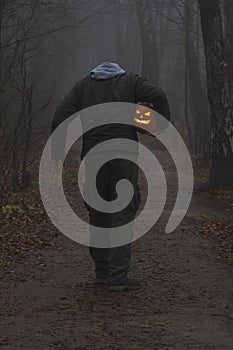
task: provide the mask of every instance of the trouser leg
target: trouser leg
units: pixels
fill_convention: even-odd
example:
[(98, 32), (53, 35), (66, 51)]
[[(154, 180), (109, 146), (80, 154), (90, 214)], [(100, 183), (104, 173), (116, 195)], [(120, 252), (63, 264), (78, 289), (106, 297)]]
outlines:
[(130, 267), (131, 255), (131, 244), (130, 244), (119, 247), (113, 248), (110, 249), (108, 266), (109, 274), (109, 281), (111, 284), (115, 283), (122, 282), (127, 279), (129, 267)]
[(96, 248), (90, 247), (90, 254), (95, 264), (95, 270), (96, 278), (99, 279), (107, 279), (109, 274), (108, 271), (109, 250), (108, 248)]
[[(104, 279), (108, 277), (109, 248), (97, 248), (90, 246), (89, 251), (90, 249), (90, 254), (95, 264), (95, 268), (96, 278), (99, 279)], [(91, 242), (96, 240), (96, 235), (98, 235), (98, 227), (106, 227), (106, 228), (110, 227), (111, 223), (110, 216), (107, 214), (97, 213), (99, 212), (93, 212), (91, 209), (89, 212), (90, 221), (90, 225), (95, 226), (95, 228), (90, 229), (90, 244), (92, 243)]]
[[(128, 232), (124, 233), (133, 240), (133, 221), (135, 217), (140, 204), (140, 196), (138, 184), (138, 169), (137, 164), (130, 162), (122, 160), (116, 160), (113, 164), (112, 170), (113, 176), (113, 189), (115, 189), (115, 184), (119, 182), (120, 179), (127, 179), (131, 182), (134, 187), (134, 195), (132, 200), (130, 204), (121, 212), (117, 214), (112, 216), (112, 222), (113, 226), (121, 227), (127, 223), (131, 223), (127, 228)], [(108, 265), (109, 273), (109, 281), (111, 284), (115, 284), (124, 282), (127, 278), (131, 260), (131, 243), (120, 247), (111, 248), (109, 254), (109, 261)]]
[[(135, 162), (131, 162), (120, 159), (116, 159), (102, 168), (97, 177), (97, 188), (100, 194), (105, 200), (110, 201), (116, 199), (116, 184), (122, 179), (128, 179), (134, 187), (134, 195), (132, 200), (125, 210), (117, 214), (108, 214), (99, 212), (87, 206), (89, 213), (91, 227), (90, 232), (90, 236), (94, 238), (94, 242), (99, 230), (93, 227), (103, 227), (111, 229), (113, 222), (115, 226), (120, 227), (127, 223), (131, 222), (134, 218), (137, 212), (140, 202), (140, 197), (138, 185), (138, 172), (137, 161), (135, 158)], [(91, 247), (90, 252), (91, 256), (94, 261), (96, 269), (95, 268), (97, 278), (104, 278), (108, 275), (110, 283), (115, 284), (123, 282), (127, 277), (131, 259), (131, 244), (109, 249), (105, 248), (99, 248)], [(126, 232), (127, 236), (131, 236), (133, 240), (133, 223), (127, 229), (131, 232)], [(92, 172), (91, 167), (87, 168), (87, 176)]]
[[(95, 248), (93, 242), (101, 242), (101, 230), (98, 228), (109, 228), (111, 231), (111, 215), (97, 211), (86, 204), (89, 213), (90, 233), (90, 246), (89, 251), (95, 265), (96, 278), (103, 279), (108, 277), (108, 268), (109, 252), (109, 248)], [(110, 196), (109, 180), (108, 167), (104, 166), (100, 171), (97, 177), (96, 182), (97, 188), (99, 193), (105, 200), (109, 200)], [(89, 162), (86, 162), (86, 196), (90, 198), (92, 194), (89, 191), (88, 185), (89, 181), (93, 181), (92, 177), (92, 168), (95, 164), (94, 160), (90, 159)], [(104, 236), (102, 240), (106, 241), (106, 236)]]

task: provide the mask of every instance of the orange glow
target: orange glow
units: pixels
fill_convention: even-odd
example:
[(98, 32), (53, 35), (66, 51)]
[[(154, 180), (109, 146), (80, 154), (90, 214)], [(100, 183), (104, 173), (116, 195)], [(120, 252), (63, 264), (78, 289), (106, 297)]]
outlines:
[(149, 125), (151, 122), (151, 120), (146, 120), (142, 119), (134, 118), (135, 123), (142, 125)]

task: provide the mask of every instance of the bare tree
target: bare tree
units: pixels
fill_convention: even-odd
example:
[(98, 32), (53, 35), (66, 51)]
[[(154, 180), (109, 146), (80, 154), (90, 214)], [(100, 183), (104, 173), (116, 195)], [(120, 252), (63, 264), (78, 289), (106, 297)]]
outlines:
[(222, 185), (233, 184), (233, 119), (232, 98), (231, 87), (228, 58), (225, 51), (226, 43), (224, 36), (222, 18), (219, 0), (199, 0), (201, 17), (202, 29), (205, 47), (208, 93), (210, 107), (211, 117), (212, 145), (212, 163), (210, 179), (211, 184), (216, 185)]
[(225, 32), (226, 46), (225, 44), (226, 56), (228, 65), (229, 73), (229, 78), (232, 85), (233, 85), (233, 20), (232, 22), (233, 16), (233, 2), (230, 0), (224, 0), (224, 4), (225, 24)]
[(157, 40), (156, 36), (156, 32), (154, 24), (152, 12), (151, 1), (149, 0), (136, 0), (137, 13), (140, 31), (142, 50), (143, 61), (142, 64), (142, 75), (149, 79), (158, 85), (159, 82), (159, 57)]
[[(200, 56), (202, 51), (200, 46), (199, 31), (200, 22), (199, 21), (198, 9), (196, 5), (196, 1), (185, 0), (184, 5), (184, 38), (185, 54), (185, 115), (186, 123), (189, 133), (189, 138), (191, 149), (195, 151), (195, 153), (201, 155), (202, 153), (206, 154), (207, 150), (207, 142), (210, 141), (210, 132), (209, 119), (207, 93), (205, 87), (205, 81), (201, 67), (200, 60)], [(190, 114), (192, 118), (188, 118)]]
[[(48, 104), (48, 93), (43, 93), (49, 88), (40, 82), (48, 82), (48, 76), (43, 68), (45, 59), (44, 51), (46, 39), (55, 33), (64, 29), (66, 25), (57, 20), (59, 10), (64, 13), (64, 6), (62, 11), (62, 3), (58, 4), (53, 3), (34, 0), (30, 2), (23, 0), (0, 0), (0, 7), (0, 115), (0, 165), (1, 169), (0, 178), (0, 210), (7, 201), (8, 196), (12, 189), (16, 191), (20, 189), (25, 189), (29, 184), (30, 177), (28, 168), (32, 161), (32, 145), (38, 145), (39, 126), (38, 116)], [(56, 14), (53, 12), (56, 7)], [(51, 55), (51, 60), (55, 59)]]

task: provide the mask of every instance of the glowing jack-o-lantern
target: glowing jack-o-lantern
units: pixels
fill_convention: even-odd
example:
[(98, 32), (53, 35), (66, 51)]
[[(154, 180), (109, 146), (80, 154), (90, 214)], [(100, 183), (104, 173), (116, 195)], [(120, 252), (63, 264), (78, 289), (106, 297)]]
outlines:
[(134, 118), (134, 122), (136, 127), (139, 132), (147, 134), (148, 132), (152, 132), (152, 133), (156, 131), (156, 118), (155, 111), (146, 105), (144, 104), (139, 104), (136, 109), (135, 115)]

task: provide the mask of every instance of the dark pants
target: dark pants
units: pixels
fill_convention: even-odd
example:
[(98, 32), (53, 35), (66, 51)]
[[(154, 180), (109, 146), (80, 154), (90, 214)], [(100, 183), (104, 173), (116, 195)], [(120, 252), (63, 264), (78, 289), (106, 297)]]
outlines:
[[(117, 195), (116, 190), (116, 185), (120, 180), (125, 179), (129, 180), (134, 187), (134, 195), (132, 200), (126, 208), (120, 212), (112, 214), (105, 213), (95, 210), (88, 206), (90, 222), (91, 225), (99, 227), (109, 228), (122, 226), (130, 222), (134, 219), (140, 204), (140, 196), (138, 184), (138, 174), (137, 157), (135, 154), (135, 162), (131, 162), (123, 159), (115, 159), (105, 164), (100, 170), (97, 176), (96, 183), (98, 192), (103, 199), (107, 201), (115, 200)], [(98, 248), (90, 247), (90, 253), (95, 265), (96, 279), (108, 278), (110, 283), (115, 283), (122, 282), (127, 278), (131, 257), (131, 243), (123, 246), (111, 248)], [(88, 171), (91, 171), (91, 167), (86, 166), (86, 176), (88, 179)], [(133, 237), (133, 222), (132, 224), (132, 239)]]

